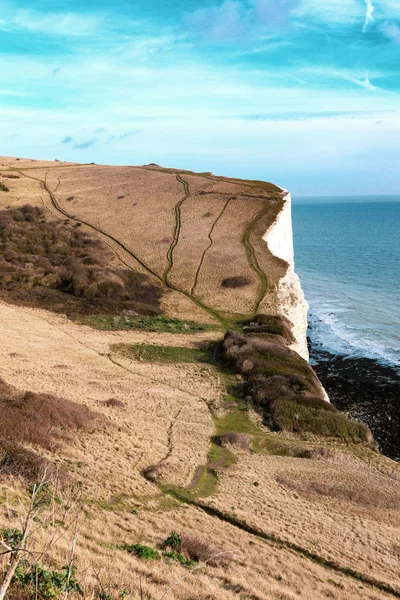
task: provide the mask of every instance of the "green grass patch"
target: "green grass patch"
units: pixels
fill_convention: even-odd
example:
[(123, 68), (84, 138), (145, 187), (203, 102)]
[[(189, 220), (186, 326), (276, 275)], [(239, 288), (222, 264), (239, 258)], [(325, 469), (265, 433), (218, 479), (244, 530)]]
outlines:
[(93, 315), (74, 318), (74, 320), (80, 324), (87, 325), (95, 329), (106, 331), (139, 330), (153, 332), (184, 334), (190, 334), (214, 330), (218, 330), (219, 326), (183, 320), (166, 316), (132, 316), (110, 315)]
[(230, 432), (241, 433), (246, 433), (252, 435), (258, 435), (263, 434), (262, 430), (253, 422), (247, 412), (239, 408), (227, 413), (221, 417), (213, 417), (217, 436), (222, 436)]
[(199, 363), (214, 364), (212, 349), (210, 346), (206, 346), (197, 348), (190, 348), (174, 346), (160, 346), (144, 344), (117, 344), (111, 346), (112, 350), (122, 355), (135, 360), (154, 363), (168, 364), (187, 363)]
[(267, 454), (278, 456), (289, 456), (298, 457), (303, 456), (310, 445), (302, 440), (285, 438), (278, 434), (264, 430), (252, 421), (247, 411), (243, 409), (238, 408), (227, 413), (221, 417), (213, 417), (217, 437), (221, 437), (231, 433), (240, 433), (250, 435), (252, 439), (251, 450), (256, 453)]
[(234, 454), (226, 448), (222, 446), (212, 442), (212, 445), (208, 455), (209, 464), (208, 467), (212, 469), (214, 467), (227, 467), (234, 463), (236, 459)]
[(130, 553), (132, 553), (144, 560), (159, 560), (161, 556), (158, 551), (148, 546), (140, 544), (136, 544), (130, 545), (124, 544), (118, 548), (125, 550)]
[(198, 481), (193, 489), (180, 487), (174, 487), (166, 485), (161, 485), (160, 488), (163, 492), (168, 494), (180, 502), (190, 502), (197, 498), (205, 498), (210, 496), (214, 493), (218, 480), (217, 474), (214, 470), (205, 466), (200, 467), (200, 468)]

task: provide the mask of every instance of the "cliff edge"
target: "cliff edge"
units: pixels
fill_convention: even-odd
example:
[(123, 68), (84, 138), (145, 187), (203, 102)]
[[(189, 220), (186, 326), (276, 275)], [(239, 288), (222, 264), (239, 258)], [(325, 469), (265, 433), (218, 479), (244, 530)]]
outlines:
[(295, 272), (292, 219), (291, 203), (291, 194), (285, 190), (284, 204), (275, 221), (268, 230), (263, 237), (273, 255), (285, 261), (288, 266), (286, 272), (279, 282), (277, 288), (277, 295), (278, 313), (288, 318), (293, 323), (293, 334), (296, 341), (290, 347), (308, 361), (309, 357), (307, 342), (307, 322), (308, 304), (305, 298), (298, 275)]

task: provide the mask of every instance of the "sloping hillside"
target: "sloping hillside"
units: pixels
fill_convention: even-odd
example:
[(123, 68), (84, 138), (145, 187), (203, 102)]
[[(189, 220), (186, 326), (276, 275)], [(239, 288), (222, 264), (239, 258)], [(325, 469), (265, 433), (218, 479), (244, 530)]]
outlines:
[[(212, 599), (377, 599), (400, 597), (399, 575), (400, 477), (399, 466), (377, 453), (365, 427), (349, 422), (324, 401), (322, 391), (309, 365), (289, 348), (293, 341), (290, 324), (273, 316), (254, 319), (255, 313), (277, 314), (279, 298), (276, 291), (288, 265), (271, 255), (262, 237), (282, 207), (281, 191), (274, 186), (149, 167), (105, 167), (1, 159), (0, 180), (9, 191), (0, 191), (0, 210), (28, 204), (42, 208), (43, 222), (21, 218), (22, 212), (4, 213), (1, 241), (10, 243), (10, 219), (14, 219), (26, 242), (7, 247), (6, 264), (19, 266), (2, 276), (0, 311), (0, 513), (1, 573), (6, 575), (10, 556), (19, 555), (20, 564), (6, 597), (13, 598), (80, 596), (78, 582), (85, 598)], [(45, 473), (45, 480), (35, 500), (36, 513), (25, 547), (18, 536), (33, 487)], [(159, 290), (160, 310), (144, 308), (143, 297), (125, 293), (125, 282), (129, 290), (153, 285)], [(84, 285), (74, 287), (74, 274), (65, 288), (64, 262), (71, 240), (76, 251), (76, 271)], [(102, 242), (101, 249), (87, 240), (75, 244), (75, 230)], [(127, 269), (147, 277), (130, 284), (121, 274)], [(108, 292), (119, 289), (118, 303)], [(117, 288), (102, 285), (117, 278)], [(64, 225), (62, 245), (57, 231)], [(32, 232), (41, 243), (31, 245)]]
[(282, 191), (272, 184), (228, 179), (207, 174), (194, 174), (151, 166), (141, 167), (108, 167), (92, 165), (78, 166), (57, 164), (41, 169), (37, 162), (26, 169), (25, 161), (3, 159), (2, 176), (17, 175), (19, 179), (6, 179), (9, 193), (0, 196), (0, 206), (29, 203), (44, 207), (56, 218), (68, 219), (72, 222), (81, 224), (97, 234), (116, 254), (121, 262), (149, 275), (170, 290), (165, 301), (169, 311), (179, 312), (180, 316), (200, 316), (212, 321), (234, 316), (251, 315), (261, 311), (276, 312), (273, 291), (288, 266), (270, 253), (262, 237), (274, 221), (283, 204)]

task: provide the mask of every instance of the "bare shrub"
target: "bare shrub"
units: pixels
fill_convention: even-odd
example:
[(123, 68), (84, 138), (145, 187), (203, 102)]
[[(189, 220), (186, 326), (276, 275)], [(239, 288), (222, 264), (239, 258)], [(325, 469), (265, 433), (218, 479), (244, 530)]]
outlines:
[(44, 470), (49, 470), (49, 462), (32, 450), (25, 448), (26, 445), (35, 446), (52, 451), (64, 440), (71, 440), (71, 433), (80, 430), (90, 430), (106, 426), (105, 417), (83, 405), (47, 394), (40, 394), (29, 392), (20, 393), (14, 390), (0, 379), (0, 473), (18, 475), (35, 481)]
[(250, 447), (251, 436), (249, 434), (233, 432), (231, 432), (221, 436), (220, 441), (221, 445), (225, 447), (225, 446), (229, 445), (242, 450), (249, 451)]
[(232, 276), (234, 277), (229, 277), (224, 279), (221, 283), (222, 287), (229, 288), (240, 288), (245, 287), (251, 284), (251, 282), (252, 282), (250, 278), (245, 276)]
[(334, 449), (325, 447), (319, 447), (307, 450), (302, 454), (303, 459), (304, 458), (318, 460), (336, 459), (342, 456), (341, 453)]
[(152, 283), (146, 275), (126, 269), (118, 269), (108, 266), (111, 255), (109, 251), (99, 240), (91, 238), (80, 230), (64, 222), (46, 222), (42, 211), (37, 207), (26, 205), (20, 208), (0, 211), (0, 298), (26, 305), (50, 309), (59, 312), (91, 314), (108, 313), (119, 314), (124, 310), (134, 310), (139, 314), (159, 314), (162, 288)]
[(25, 448), (18, 444), (11, 444), (3, 445), (0, 440), (0, 475), (12, 475), (21, 477), (31, 482), (40, 480), (46, 472), (50, 479), (55, 472), (55, 468), (48, 460), (34, 452)]
[(115, 398), (111, 398), (105, 401), (104, 400), (104, 405), (108, 407), (115, 408), (124, 408), (125, 406), (124, 402)]
[(225, 566), (229, 565), (232, 559), (232, 555), (228, 554), (224, 554), (222, 550), (218, 548), (211, 543), (197, 536), (182, 535), (181, 551), (186, 554), (192, 560), (205, 562), (206, 560), (209, 565), (216, 566)]

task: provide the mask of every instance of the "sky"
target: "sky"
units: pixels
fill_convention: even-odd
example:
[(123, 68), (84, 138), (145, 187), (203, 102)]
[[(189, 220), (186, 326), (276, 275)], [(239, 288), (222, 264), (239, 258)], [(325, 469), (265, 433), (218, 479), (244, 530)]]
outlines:
[(124, 165), (157, 164), (236, 177), (270, 180), (297, 195), (400, 194), (400, 0), (127, 0), (16, 0), (12, 2), (0, 0), (0, 118), (1, 136), (0, 155)]

